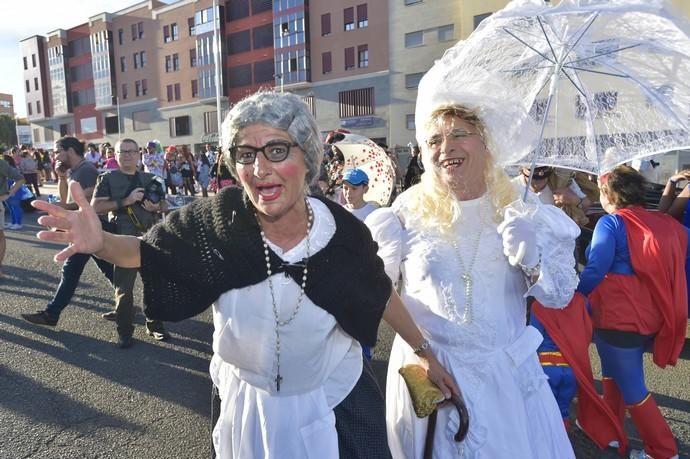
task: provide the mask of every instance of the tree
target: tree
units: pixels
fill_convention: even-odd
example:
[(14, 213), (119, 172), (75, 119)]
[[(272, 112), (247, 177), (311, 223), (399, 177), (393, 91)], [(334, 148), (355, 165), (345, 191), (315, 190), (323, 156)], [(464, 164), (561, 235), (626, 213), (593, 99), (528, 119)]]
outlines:
[(7, 114), (0, 114), (0, 145), (2, 146), (9, 147), (17, 144), (17, 137), (16, 132), (15, 121), (13, 117)]

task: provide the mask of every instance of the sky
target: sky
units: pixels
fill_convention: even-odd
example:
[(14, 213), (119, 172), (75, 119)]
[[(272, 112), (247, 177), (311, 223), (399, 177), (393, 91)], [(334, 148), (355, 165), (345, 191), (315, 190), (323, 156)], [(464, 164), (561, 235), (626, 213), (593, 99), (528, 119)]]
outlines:
[[(115, 12), (140, 2), (140, 0), (0, 0), (0, 93), (8, 93), (13, 95), (15, 111), (19, 117), (26, 117), (26, 104), (24, 95), (23, 70), (20, 46), (20, 40), (36, 35), (44, 35), (59, 28), (68, 29), (87, 22), (89, 17), (104, 12)], [(165, 3), (173, 3), (175, 0), (164, 0)]]

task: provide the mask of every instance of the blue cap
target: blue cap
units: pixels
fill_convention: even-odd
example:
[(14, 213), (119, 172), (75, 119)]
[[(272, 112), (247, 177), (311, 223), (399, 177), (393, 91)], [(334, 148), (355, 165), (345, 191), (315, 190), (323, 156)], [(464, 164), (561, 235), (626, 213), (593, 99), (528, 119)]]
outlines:
[(349, 169), (344, 173), (343, 177), (343, 181), (346, 181), (353, 185), (357, 186), (362, 184), (367, 185), (369, 181), (369, 179), (366, 173), (360, 169), (355, 168), (353, 169)]

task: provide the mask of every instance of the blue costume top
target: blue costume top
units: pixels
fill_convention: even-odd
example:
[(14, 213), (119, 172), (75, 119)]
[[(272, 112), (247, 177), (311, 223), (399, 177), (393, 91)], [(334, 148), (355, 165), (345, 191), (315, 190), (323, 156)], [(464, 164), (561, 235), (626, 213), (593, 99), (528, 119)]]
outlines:
[[(590, 245), (586, 248), (587, 265), (580, 275), (580, 280), (577, 290), (587, 296), (591, 293), (609, 272), (632, 275), (634, 273), (631, 262), (626, 230), (622, 217), (615, 214), (607, 214), (599, 219), (595, 227)], [(689, 279), (687, 275), (690, 271), (690, 257), (686, 256), (686, 283)], [(686, 230), (690, 234), (689, 227), (690, 221), (687, 210), (685, 219), (689, 220), (686, 224)], [(690, 282), (688, 282), (688, 291), (690, 296)]]

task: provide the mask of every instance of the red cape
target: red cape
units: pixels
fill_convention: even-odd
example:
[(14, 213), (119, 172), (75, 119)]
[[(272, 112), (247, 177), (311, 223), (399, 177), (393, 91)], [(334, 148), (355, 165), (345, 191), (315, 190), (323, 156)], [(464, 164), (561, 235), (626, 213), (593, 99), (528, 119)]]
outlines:
[(547, 332), (553, 340), (572, 369), (576, 377), (578, 388), (577, 419), (582, 429), (594, 442), (601, 449), (606, 448), (611, 440), (618, 440), (620, 444), (618, 452), (624, 455), (627, 445), (627, 437), (622, 426), (614, 414), (599, 395), (595, 388), (589, 355), (589, 346), (592, 336), (592, 327), (591, 320), (585, 306), (585, 297), (577, 292), (567, 307), (563, 309), (546, 308), (537, 301), (533, 303), (531, 311), (544, 326)]
[(688, 303), (685, 264), (687, 253), (688, 236), (684, 227), (667, 214), (647, 211), (641, 208), (618, 209), (615, 213), (623, 218), (626, 231), (632, 266), (635, 274), (648, 289), (656, 302), (655, 306), (662, 316), (663, 322), (654, 340), (653, 357), (654, 363), (662, 368), (669, 364), (674, 366), (684, 344), (688, 317)]

